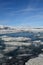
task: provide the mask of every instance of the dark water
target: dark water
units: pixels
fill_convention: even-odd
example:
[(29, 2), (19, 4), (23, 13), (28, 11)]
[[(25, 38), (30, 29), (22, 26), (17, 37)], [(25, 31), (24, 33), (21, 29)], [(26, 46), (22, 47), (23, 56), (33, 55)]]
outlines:
[[(13, 63), (18, 63), (18, 65), (20, 64), (18, 62), (15, 62), (15, 61), (14, 62), (12, 61), (14, 59), (14, 56), (16, 58), (18, 54), (21, 55), (21, 52), (23, 54), (25, 53), (25, 54), (29, 54), (29, 53), (31, 54), (34, 55), (32, 56), (33, 57), (33, 56), (36, 57), (36, 52), (37, 54), (40, 54), (42, 51), (40, 50), (43, 49), (43, 45), (40, 48), (34, 48), (30, 46), (30, 47), (22, 47), (23, 49), (20, 48), (20, 47), (17, 47), (17, 49), (3, 55), (6, 56), (6, 58), (4, 58), (4, 59), (7, 59), (7, 57), (12, 56), (12, 58), (11, 60), (9, 63), (12, 61), (12, 64), (8, 64), (8, 65), (13, 65)], [(30, 32), (18, 32), (18, 33), (0, 34), (0, 36), (3, 36), (6, 35), (6, 36), (10, 36), (10, 37), (27, 37), (27, 38), (31, 38), (33, 42), (34, 40), (40, 40), (43, 41), (43, 38), (42, 39), (41, 38), (40, 39), (37, 37), (37, 34), (40, 34), (40, 36), (43, 36), (43, 32), (42, 33), (33, 33), (32, 32), (30, 33)], [(0, 49), (1, 51), (0, 52), (3, 53), (3, 50), (6, 49), (6, 45), (4, 44), (4, 42), (2, 44), (0, 40), (0, 45), (1, 46)], [(23, 61), (24, 62), (28, 61), (31, 58), (31, 55), (28, 57), (27, 55), (26, 57), (23, 57), (23, 60), (19, 60), (19, 61)], [(30, 52), (28, 51), (28, 53), (27, 53), (27, 48), (29, 49), (31, 47), (31, 48), (33, 48), (33, 49), (31, 49), (31, 51)], [(4, 62), (1, 62), (2, 64), (0, 64), (1, 65), (6, 61), (4, 60)], [(9, 60), (7, 60), (6, 65), (7, 65), (7, 64)], [(17, 58), (16, 61), (18, 61)], [(25, 64), (22, 64), (22, 65), (25, 65)], [(23, 52), (23, 50), (25, 51)], [(25, 59), (26, 61), (24, 61)], [(3, 61), (3, 59), (2, 60)], [(41, 49), (40, 49), (41, 48)], [(41, 51), (41, 52), (40, 51)], [(38, 55), (37, 55), (38, 56)], [(20, 57), (21, 58), (21, 57)], [(19, 59), (19, 58), (18, 58)], [(0, 60), (1, 61), (1, 60)]]
[(43, 36), (43, 32), (39, 33), (34, 33), (30, 32), (32, 33), (28, 32), (18, 32), (16, 33), (12, 33), (4, 34), (0, 34), (0, 36), (7, 35), (5, 36), (16, 37), (24, 37), (31, 38), (33, 40), (39, 40), (43, 41), (43, 37), (42, 39), (39, 39), (33, 35), (41, 34), (39, 35), (42, 36)]
[(4, 34), (0, 34), (0, 36), (7, 35), (7, 36), (16, 37), (32, 37), (30, 36), (34, 34), (33, 33), (25, 32), (19, 32), (17, 33), (12, 33)]

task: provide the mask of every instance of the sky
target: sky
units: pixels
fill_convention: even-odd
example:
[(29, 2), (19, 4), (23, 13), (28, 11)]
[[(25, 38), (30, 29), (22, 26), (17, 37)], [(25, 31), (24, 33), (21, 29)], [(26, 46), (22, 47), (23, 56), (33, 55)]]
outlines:
[(0, 0), (0, 25), (4, 25), (15, 26), (25, 26), (38, 27), (43, 27), (43, 0)]

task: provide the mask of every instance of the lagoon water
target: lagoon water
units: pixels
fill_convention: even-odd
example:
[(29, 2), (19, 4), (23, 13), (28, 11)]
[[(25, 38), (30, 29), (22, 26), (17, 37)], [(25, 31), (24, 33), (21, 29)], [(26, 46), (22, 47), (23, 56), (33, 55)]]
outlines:
[[(12, 33), (4, 34), (0, 34), (0, 38), (2, 36), (15, 37), (22, 37), (31, 38), (31, 41), (40, 40), (43, 42), (43, 32), (41, 33), (37, 33), (29, 32), (20, 32), (16, 33)], [(17, 52), (24, 54), (23, 53), (26, 53), (27, 54), (27, 50), (28, 49), (23, 49), (23, 50), (21, 49), (20, 50), (18, 46), (17, 49), (12, 51), (12, 52), (7, 53), (6, 56), (7, 54), (6, 58), (7, 60), (7, 57), (13, 56), (17, 56), (15, 55), (19, 53)], [(0, 52), (3, 57), (3, 49), (6, 49), (6, 45), (4, 44), (0, 44), (2, 46), (0, 47), (1, 51)], [(0, 60), (2, 63), (3, 59), (2, 58), (2, 62), (0, 58)], [(23, 51), (24, 50), (24, 51), (26, 51), (26, 52), (21, 52)], [(39, 34), (40, 36), (37, 35)], [(42, 37), (42, 38), (38, 38), (41, 37)], [(43, 49), (43, 46), (41, 46), (42, 47)], [(10, 46), (9, 45), (9, 47), (10, 47)], [(14, 48), (14, 47), (13, 46), (13, 48)], [(29, 52), (28, 51), (28, 53), (29, 53)], [(32, 53), (32, 52), (31, 51), (31, 53)], [(5, 55), (4, 54), (4, 56), (5, 56)], [(29, 58), (28, 57), (28, 59), (29, 59)], [(12, 62), (13, 62), (13, 61), (12, 60)], [(23, 62), (24, 62), (24, 61), (23, 60)], [(19, 51), (20, 51), (20, 52), (19, 52)]]
[(4, 36), (4, 35), (12, 37), (25, 37), (30, 38), (34, 41), (35, 40), (39, 40), (43, 41), (43, 38), (41, 38), (40, 39), (37, 37), (39, 33), (41, 37), (43, 37), (43, 32), (38, 33), (34, 33), (30, 32), (32, 33), (28, 32), (18, 32), (16, 33), (12, 33), (4, 34), (0, 34), (0, 36)]

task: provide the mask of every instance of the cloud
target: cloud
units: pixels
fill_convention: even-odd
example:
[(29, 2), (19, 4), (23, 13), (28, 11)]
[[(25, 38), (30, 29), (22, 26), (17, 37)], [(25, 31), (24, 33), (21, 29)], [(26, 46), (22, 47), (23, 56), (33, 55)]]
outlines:
[[(14, 2), (9, 0), (9, 1), (4, 1), (4, 2), (0, 3), (1, 8), (6, 11), (4, 12), (6, 15), (14, 16), (14, 15), (27, 14), (35, 11), (35, 12), (43, 9), (43, 8), (40, 7), (40, 8), (37, 8), (38, 5), (40, 1), (40, 0), (30, 0), (27, 6), (27, 4), (25, 4), (26, 5), (26, 7), (25, 6), (24, 7), (22, 5), (19, 4), (18, 8), (19, 10), (17, 10), (15, 11), (15, 9), (14, 8), (17, 8), (17, 7), (14, 5), (16, 3), (17, 6), (17, 1), (15, 1)], [(20, 7), (22, 6), (23, 8), (19, 8)], [(19, 1), (18, 1), (19, 2)], [(10, 12), (9, 12), (10, 11)], [(5, 12), (6, 12), (6, 13)]]
[(41, 8), (24, 8), (26, 9), (22, 9), (17, 11), (13, 11), (6, 13), (12, 16), (16, 15), (20, 15), (23, 14), (21, 15), (25, 14), (23, 15), (28, 14), (35, 12), (39, 12), (38, 13), (42, 12), (43, 14), (42, 10), (43, 12), (43, 9)]
[[(1, 14), (0, 17), (2, 17), (2, 19), (4, 19), (3, 21), (4, 21), (3, 24), (9, 24), (10, 21), (12, 22), (13, 21), (16, 26), (16, 24), (23, 24), (23, 25), (26, 25), (27, 22), (29, 24), (28, 21), (33, 21), (38, 19), (41, 20), (43, 18), (43, 7), (42, 4), (43, 2), (42, 1), (40, 2), (40, 0), (31, 0), (28, 2), (28, 4), (26, 4), (27, 3), (27, 0), (25, 1), (24, 0), (21, 0), (21, 1), (24, 1), (24, 2), (21, 3), (20, 0), (18, 0), (18, 2), (15, 0), (15, 2), (13, 2), (13, 1), (11, 2), (11, 1), (5, 1), (5, 2), (4, 1), (2, 3), (0, 3), (0, 13)], [(22, 4), (22, 3), (24, 3)], [(9, 19), (7, 20), (7, 19)], [(15, 22), (17, 22), (15, 23)], [(6, 19), (6, 20), (5, 19)], [(4, 21), (5, 20), (5, 21)], [(6, 21), (6, 22), (5, 21)], [(5, 23), (4, 22), (5, 22)], [(13, 24), (13, 23), (12, 23)], [(25, 24), (24, 24), (25, 23)]]

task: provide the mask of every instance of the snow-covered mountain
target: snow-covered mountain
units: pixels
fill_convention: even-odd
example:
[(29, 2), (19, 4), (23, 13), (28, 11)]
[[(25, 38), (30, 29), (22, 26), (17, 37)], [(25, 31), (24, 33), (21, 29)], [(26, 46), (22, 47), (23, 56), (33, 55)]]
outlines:
[(27, 27), (20, 27), (8, 26), (4, 25), (6, 26), (2, 25), (0, 25), (0, 31), (1, 35), (3, 33), (9, 33), (22, 32), (32, 32), (36, 33), (39, 32), (43, 32), (43, 28), (39, 28)]

